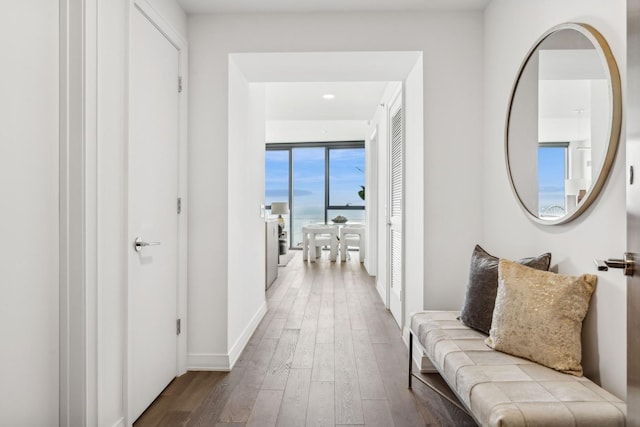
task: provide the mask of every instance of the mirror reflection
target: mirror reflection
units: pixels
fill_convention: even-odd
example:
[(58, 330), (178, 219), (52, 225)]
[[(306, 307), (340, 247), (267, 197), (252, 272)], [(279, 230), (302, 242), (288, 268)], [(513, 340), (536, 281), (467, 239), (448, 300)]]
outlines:
[(573, 24), (566, 24), (549, 31), (536, 45), (521, 68), (512, 97), (507, 126), (506, 150), (510, 179), (516, 195), (527, 212), (540, 223), (560, 223), (569, 221), (582, 212), (595, 197), (604, 180), (612, 162), (619, 135), (619, 122), (614, 124), (615, 119), (619, 120), (619, 107), (614, 109), (614, 102), (619, 102), (619, 77), (616, 85), (612, 80), (612, 66), (617, 78), (617, 70), (612, 58), (608, 61), (597, 32), (589, 27)]

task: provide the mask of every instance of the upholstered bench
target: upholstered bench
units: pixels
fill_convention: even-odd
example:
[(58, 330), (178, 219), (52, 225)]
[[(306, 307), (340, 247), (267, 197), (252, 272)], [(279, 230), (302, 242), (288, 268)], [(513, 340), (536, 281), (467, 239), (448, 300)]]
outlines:
[(433, 389), (433, 387), (412, 371), (413, 335), (417, 337), (419, 345), (433, 365), (462, 402), (464, 409), (482, 426), (597, 426), (625, 426), (626, 404), (585, 377), (570, 375), (543, 366), (531, 361), (506, 354), (492, 349), (485, 344), (486, 335), (465, 326), (458, 320), (459, 312), (451, 311), (426, 311), (414, 314), (411, 319), (409, 353), (409, 389), (413, 376)]

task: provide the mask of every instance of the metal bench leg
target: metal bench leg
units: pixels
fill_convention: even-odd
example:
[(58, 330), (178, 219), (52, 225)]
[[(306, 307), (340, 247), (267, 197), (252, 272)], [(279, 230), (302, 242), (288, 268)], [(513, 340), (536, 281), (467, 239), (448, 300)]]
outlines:
[(413, 375), (412, 368), (412, 363), (413, 341), (413, 334), (410, 328), (409, 330), (409, 357), (408, 384), (408, 388), (411, 389), (412, 387), (412, 379)]
[(412, 368), (413, 338), (413, 334), (410, 328), (409, 330), (409, 367), (408, 384), (408, 388), (411, 389), (412, 387), (412, 378), (414, 377), (420, 382), (443, 398), (456, 407), (464, 413), (471, 415), (471, 414), (466, 408), (431, 384), (427, 382), (422, 378), (416, 374), (413, 373)]

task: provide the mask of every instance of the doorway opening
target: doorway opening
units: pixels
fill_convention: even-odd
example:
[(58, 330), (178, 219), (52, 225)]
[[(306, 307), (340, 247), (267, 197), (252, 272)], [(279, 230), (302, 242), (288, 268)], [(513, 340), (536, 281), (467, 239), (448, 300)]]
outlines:
[[(404, 170), (413, 177), (413, 194), (422, 194), (424, 187), (422, 176), (423, 78), (422, 52), (329, 52), (325, 53), (240, 53), (229, 55), (229, 155), (228, 164), (231, 178), (228, 184), (233, 214), (229, 221), (229, 229), (252, 227), (252, 242), (230, 240), (229, 259), (246, 257), (246, 246), (264, 248), (264, 221), (270, 200), (265, 200), (265, 144), (271, 142), (288, 143), (306, 141), (314, 142), (325, 141), (364, 140), (366, 164), (365, 175), (365, 217), (376, 219), (365, 224), (368, 244), (366, 249), (368, 256), (364, 266), (370, 274), (375, 274), (377, 290), (385, 304), (389, 307), (390, 258), (388, 230), (390, 210), (388, 204), (389, 157), (388, 148), (390, 136), (389, 113), (390, 104), (398, 91), (412, 95), (400, 98), (406, 105), (403, 132), (407, 131), (406, 144), (420, 154), (408, 160)], [(269, 109), (274, 99), (283, 100), (278, 96), (272, 96), (270, 85), (327, 84), (353, 85), (374, 82), (385, 86), (368, 117), (342, 120), (321, 115), (314, 117), (280, 117), (269, 121)], [(397, 280), (404, 282), (407, 273), (417, 277), (423, 277), (423, 263), (414, 261), (405, 266), (405, 245), (416, 246), (412, 259), (422, 252), (423, 240), (421, 233), (408, 241), (401, 237), (397, 253), (401, 255), (394, 272)], [(396, 314), (398, 323), (402, 329), (407, 321), (405, 313), (422, 307), (423, 290), (421, 281), (416, 281), (399, 296), (401, 301)], [(423, 224), (424, 208), (421, 196), (414, 199), (410, 195), (401, 202), (408, 204), (403, 211), (407, 224)], [(256, 278), (244, 268), (229, 269), (229, 280), (237, 283)], [(295, 115), (296, 102), (280, 102)], [(247, 171), (247, 165), (261, 166), (259, 171)], [(254, 217), (257, 206), (261, 207), (261, 218)], [(332, 131), (340, 130), (340, 136), (332, 138)], [(409, 305), (404, 302), (408, 293), (412, 301)], [(370, 152), (372, 145), (376, 148), (375, 156)], [(328, 130), (327, 122), (333, 124)], [(397, 236), (405, 234), (403, 229)]]

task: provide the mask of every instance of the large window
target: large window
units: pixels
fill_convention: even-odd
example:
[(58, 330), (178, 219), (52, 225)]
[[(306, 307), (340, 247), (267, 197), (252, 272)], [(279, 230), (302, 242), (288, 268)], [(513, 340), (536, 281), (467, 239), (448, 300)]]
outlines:
[(359, 196), (359, 192), (364, 188), (364, 171), (365, 163), (364, 148), (354, 148), (352, 149), (329, 149), (329, 206), (364, 206), (364, 200)]
[(302, 240), (301, 228), (308, 224), (325, 222), (325, 149), (321, 147), (313, 148), (292, 148), (292, 155), (293, 160), (292, 165), (292, 202), (291, 206), (293, 227), (291, 244), (296, 247)]
[[(289, 173), (290, 169), (289, 160), (289, 150), (271, 150), (266, 152), (265, 157), (265, 204), (270, 214), (270, 211), (272, 202), (289, 202), (289, 194), (290, 186)], [(283, 215), (285, 222), (285, 230), (289, 235), (290, 215)]]
[(314, 223), (330, 223), (331, 219), (339, 215), (347, 217), (351, 221), (364, 222), (364, 180), (365, 150), (363, 141), (350, 142), (305, 143), (295, 144), (267, 144), (265, 171), (265, 204), (269, 210), (272, 202), (289, 201), (290, 213), (285, 219), (291, 247), (299, 246), (302, 241), (302, 226)]

